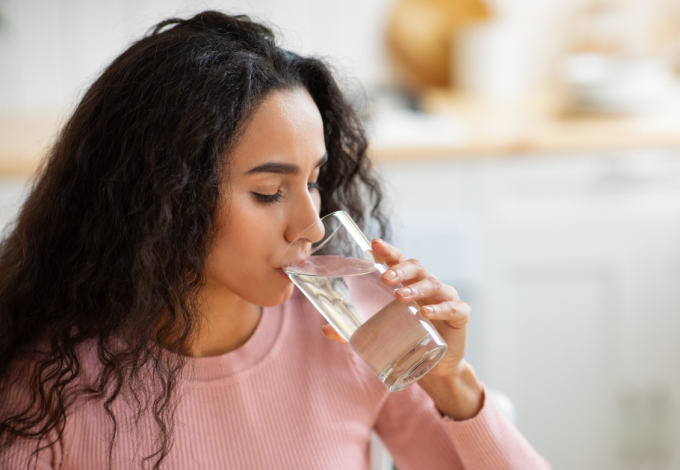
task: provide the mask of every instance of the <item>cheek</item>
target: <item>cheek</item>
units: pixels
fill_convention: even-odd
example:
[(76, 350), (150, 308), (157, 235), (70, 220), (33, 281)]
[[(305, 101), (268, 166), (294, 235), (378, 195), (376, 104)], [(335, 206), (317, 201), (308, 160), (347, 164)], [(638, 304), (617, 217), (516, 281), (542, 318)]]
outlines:
[(211, 283), (222, 287), (255, 304), (265, 306), (275, 305), (284, 301), (292, 294), (292, 282), (282, 277), (276, 270), (274, 255), (278, 239), (275, 235), (279, 232), (280, 218), (271, 211), (247, 201), (239, 201), (235, 200), (229, 217), (223, 217), (224, 223), (220, 226), (214, 245), (206, 263), (206, 276)]
[(233, 204), (228, 217), (222, 218), (223, 222), (218, 231), (215, 245), (210, 257), (214, 259), (213, 268), (229, 272), (234, 278), (257, 270), (259, 266), (265, 262), (264, 258), (270, 243), (269, 238), (271, 231), (266, 228), (271, 221), (257, 208), (241, 203)]

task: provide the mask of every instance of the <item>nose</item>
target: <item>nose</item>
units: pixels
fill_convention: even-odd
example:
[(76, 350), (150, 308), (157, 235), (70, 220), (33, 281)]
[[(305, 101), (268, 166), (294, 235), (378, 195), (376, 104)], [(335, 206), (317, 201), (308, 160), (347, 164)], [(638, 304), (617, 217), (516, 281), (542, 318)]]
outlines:
[(300, 202), (291, 208), (290, 222), (287, 226), (284, 236), (290, 244), (297, 238), (302, 238), (311, 243), (315, 243), (319, 241), (323, 238), (325, 231), (323, 225), (320, 221), (319, 214), (320, 209), (310, 193), (308, 191), (305, 197), (300, 198)]

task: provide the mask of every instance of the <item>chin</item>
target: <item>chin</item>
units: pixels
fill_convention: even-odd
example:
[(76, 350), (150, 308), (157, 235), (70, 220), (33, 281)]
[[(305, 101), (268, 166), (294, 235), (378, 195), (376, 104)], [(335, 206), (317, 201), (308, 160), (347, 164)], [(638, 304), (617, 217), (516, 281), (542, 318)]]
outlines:
[(286, 302), (292, 295), (295, 287), (293, 283), (290, 282), (283, 286), (279, 285), (266, 288), (262, 296), (251, 303), (265, 307), (272, 307)]

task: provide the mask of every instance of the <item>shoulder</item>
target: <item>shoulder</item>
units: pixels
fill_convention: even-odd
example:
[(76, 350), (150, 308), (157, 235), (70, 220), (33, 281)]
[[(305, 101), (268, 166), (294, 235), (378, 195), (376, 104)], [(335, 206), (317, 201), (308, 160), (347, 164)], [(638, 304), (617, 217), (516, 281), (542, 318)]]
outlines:
[(23, 353), (19, 357), (12, 361), (3, 377), (3, 403), (7, 402), (6, 398), (17, 394), (24, 401), (31, 397), (35, 399), (40, 397), (41, 393), (36, 389), (36, 385), (43, 388), (43, 392), (53, 392), (56, 384), (60, 384), (60, 391), (67, 394), (71, 391), (86, 388), (91, 388), (103, 366), (98, 357), (96, 344), (96, 340), (88, 340), (70, 349), (52, 350), (47, 341), (43, 341)]

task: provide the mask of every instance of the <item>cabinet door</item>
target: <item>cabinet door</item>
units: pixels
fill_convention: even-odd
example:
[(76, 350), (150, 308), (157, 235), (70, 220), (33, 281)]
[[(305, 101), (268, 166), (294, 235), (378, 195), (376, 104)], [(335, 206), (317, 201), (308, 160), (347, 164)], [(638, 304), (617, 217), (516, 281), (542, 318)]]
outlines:
[[(501, 165), (489, 171), (489, 203), (486, 210), (485, 274), (482, 289), (485, 313), (483, 335), (486, 340), (486, 376), (489, 384), (507, 392), (516, 401), (518, 426), (557, 469), (679, 468), (678, 456), (669, 443), (677, 439), (677, 414), (670, 405), (680, 399), (680, 382), (676, 373), (680, 344), (671, 332), (678, 331), (678, 254), (680, 250), (680, 182), (677, 157), (640, 155), (601, 160), (577, 159), (570, 161), (521, 162), (513, 167)], [(645, 163), (635, 164), (635, 158), (660, 158), (651, 168)]]

